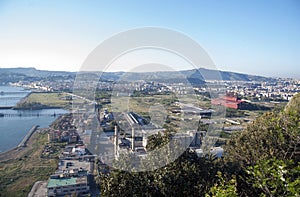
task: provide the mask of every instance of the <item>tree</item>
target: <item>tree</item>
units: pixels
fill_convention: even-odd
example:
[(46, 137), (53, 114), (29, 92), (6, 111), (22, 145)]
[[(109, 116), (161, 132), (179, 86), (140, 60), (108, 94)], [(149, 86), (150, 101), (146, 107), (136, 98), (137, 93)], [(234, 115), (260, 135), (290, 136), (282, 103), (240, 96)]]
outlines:
[(293, 161), (289, 161), (279, 160), (274, 158), (272, 159), (264, 160), (260, 160), (257, 164), (253, 166), (249, 166), (246, 171), (249, 176), (247, 178), (247, 182), (252, 185), (256, 188), (261, 190), (260, 196), (266, 196), (270, 197), (275, 196), (300, 196), (300, 176), (299, 178), (300, 173), (299, 168), (300, 170), (300, 162), (295, 167)]
[(227, 174), (237, 174), (237, 187), (239, 195), (250, 196), (289, 196), (299, 195), (299, 174), (296, 169), (299, 170), (300, 154), (300, 97), (298, 93), (285, 109), (278, 113), (272, 112), (267, 113), (258, 118), (243, 131), (232, 135), (225, 147), (226, 156)]
[(153, 171), (139, 172), (128, 172), (115, 169), (111, 169), (110, 175), (101, 174), (97, 177), (100, 183), (101, 193), (102, 196), (204, 196), (209, 190), (215, 181), (217, 172), (221, 170), (218, 160), (212, 159), (198, 158), (196, 154), (185, 151), (177, 160), (159, 169)]
[(235, 175), (230, 179), (229, 180), (223, 177), (221, 172), (218, 172), (217, 175), (217, 179), (218, 177), (217, 183), (214, 184), (213, 187), (211, 187), (209, 191), (205, 196), (208, 197), (236, 197), (238, 196), (237, 191), (237, 187)]
[(244, 130), (240, 133), (233, 134), (231, 138), (225, 147), (228, 156), (227, 158), (232, 161), (238, 160), (242, 168), (248, 165), (254, 166), (259, 160), (264, 159), (273, 158), (273, 157), (281, 159), (291, 159), (297, 162), (299, 161), (300, 146), (299, 133), (300, 131), (298, 127), (299, 122), (295, 122), (299, 119), (291, 115), (287, 116), (284, 111), (279, 115), (272, 112), (271, 113), (267, 113), (257, 119)]

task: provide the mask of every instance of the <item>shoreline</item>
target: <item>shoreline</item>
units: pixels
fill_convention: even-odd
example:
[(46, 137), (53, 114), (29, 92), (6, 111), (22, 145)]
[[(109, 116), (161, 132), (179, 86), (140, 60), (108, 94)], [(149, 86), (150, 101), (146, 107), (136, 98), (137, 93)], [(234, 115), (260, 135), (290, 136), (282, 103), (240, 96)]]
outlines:
[(28, 141), (33, 134), (38, 129), (39, 125), (34, 125), (27, 133), (17, 147), (19, 148), (20, 147), (26, 147)]
[(28, 148), (26, 147), (15, 147), (13, 148), (8, 150), (0, 153), (0, 163), (3, 162), (13, 159), (16, 159), (18, 156), (20, 154)]
[(41, 129), (39, 125), (34, 125), (30, 128), (26, 134), (17, 145), (7, 150), (5, 150), (2, 152), (0, 152), (0, 163), (3, 159), (3, 155), (10, 154), (14, 153), (12, 152), (20, 151), (27, 148), (27, 144), (30, 140), (32, 136), (36, 133), (36, 131), (43, 129), (51, 128), (55, 122), (61, 118), (66, 114), (68, 114), (70, 113), (69, 110), (62, 108), (52, 108), (55, 109), (63, 109), (69, 112), (66, 112), (68, 113), (57, 115), (57, 117), (46, 127), (42, 127)]
[[(3, 162), (11, 159), (15, 159), (17, 155), (28, 149), (30, 145), (30, 141), (33, 136), (43, 130), (51, 128), (55, 122), (64, 116), (65, 115), (60, 115), (47, 127), (40, 128), (39, 125), (35, 125), (32, 127), (31, 128), (24, 137), (19, 144), (12, 148), (2, 152), (0, 152), (0, 162)], [(22, 143), (25, 142), (25, 146), (22, 146)], [(67, 112), (66, 114), (68, 114)], [(36, 132), (37, 131), (39, 132)]]
[(50, 106), (42, 106), (40, 107), (34, 107), (30, 108), (22, 107), (13, 107), (10, 109), (15, 110), (36, 110), (51, 109), (63, 109), (68, 110), (62, 107)]
[(1, 158), (5, 156), (3, 155), (11, 154), (15, 151), (18, 151), (22, 148), (15, 147), (13, 148), (12, 148), (6, 151), (2, 152), (0, 152), (0, 162), (4, 161), (3, 160), (3, 158)]
[[(0, 152), (0, 162), (10, 159), (9, 156), (14, 155), (23, 150), (26, 149), (27, 145), (27, 144), (33, 135), (38, 129), (39, 125), (34, 125), (27, 133), (18, 145), (10, 149), (3, 152)], [(5, 157), (8, 157), (8, 159), (5, 159)]]
[[(13, 147), (3, 151), (4, 152), (0, 152), (0, 162), (1, 162), (12, 159), (17, 158), (19, 154), (23, 152), (29, 148), (30, 144), (30, 140), (35, 133), (40, 130), (45, 128), (37, 128), (40, 126), (32, 124), (34, 125), (29, 129), (24, 137), (20, 140), (19, 144), (18, 144)], [(34, 92), (31, 90), (25, 95), (27, 96), (22, 97), (14, 106), (10, 107), (10, 109), (15, 110), (35, 110), (54, 109), (62, 109), (67, 111), (66, 114), (70, 112), (70, 110), (66, 108), (62, 107), (54, 106), (45, 106), (47, 105), (38, 106), (30, 108), (21, 108), (23, 107), (17, 108), (17, 104), (24, 102), (31, 94), (36, 93), (40, 93), (38, 92)], [(63, 114), (59, 114), (46, 128), (51, 128), (51, 127), (55, 121), (56, 122), (62, 115)], [(8, 85), (8, 86), (12, 87), (16, 86), (12, 86)], [(45, 92), (40, 92), (43, 93)]]

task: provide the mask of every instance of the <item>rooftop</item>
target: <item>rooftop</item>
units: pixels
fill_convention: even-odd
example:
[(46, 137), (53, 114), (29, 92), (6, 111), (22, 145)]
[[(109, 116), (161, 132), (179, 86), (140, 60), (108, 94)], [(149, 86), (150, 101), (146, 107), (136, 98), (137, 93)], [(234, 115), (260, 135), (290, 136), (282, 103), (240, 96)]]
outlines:
[(84, 177), (77, 177), (65, 178), (53, 179), (51, 178), (48, 183), (47, 188), (58, 187), (65, 186), (74, 185), (82, 183), (87, 183), (87, 178), (86, 176)]
[(86, 161), (72, 160), (60, 160), (58, 168), (57, 172), (58, 171), (69, 171), (77, 169), (81, 169), (86, 170), (89, 172), (91, 172), (92, 171), (91, 166), (91, 162)]
[(62, 186), (75, 185), (76, 183), (76, 178), (73, 177), (71, 178), (54, 179), (50, 179), (48, 183), (47, 188)]

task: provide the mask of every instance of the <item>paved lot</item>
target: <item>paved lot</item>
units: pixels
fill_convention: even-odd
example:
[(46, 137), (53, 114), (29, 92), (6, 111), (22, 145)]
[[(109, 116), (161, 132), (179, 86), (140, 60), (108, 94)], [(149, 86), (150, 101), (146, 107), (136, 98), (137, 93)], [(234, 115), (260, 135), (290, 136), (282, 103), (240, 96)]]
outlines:
[[(91, 163), (93, 162), (82, 161), (76, 160), (60, 160), (60, 164), (58, 168), (61, 171), (76, 169), (80, 169), (80, 168), (88, 170), (88, 172), (92, 173), (93, 171)], [(67, 166), (68, 162), (71, 165)]]
[(47, 196), (47, 190), (46, 185), (47, 187), (47, 181), (37, 181), (33, 186), (29, 194), (28, 193), (28, 197), (43, 197)]

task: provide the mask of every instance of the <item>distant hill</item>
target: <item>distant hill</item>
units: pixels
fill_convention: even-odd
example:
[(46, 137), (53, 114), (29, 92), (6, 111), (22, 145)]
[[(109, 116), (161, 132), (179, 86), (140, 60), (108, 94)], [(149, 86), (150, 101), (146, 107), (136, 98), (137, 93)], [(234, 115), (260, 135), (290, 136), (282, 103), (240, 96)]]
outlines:
[(221, 80), (238, 81), (275, 81), (274, 78), (265, 77), (261, 76), (244, 74), (232, 72), (224, 71), (211, 70), (209, 69), (202, 68), (198, 69), (179, 71), (171, 71), (149, 72), (106, 72), (102, 74), (101, 78), (107, 80), (122, 80), (126, 81), (145, 80), (161, 82), (172, 82), (170, 81), (185, 82), (187, 79), (191, 83), (202, 84), (206, 80), (218, 80), (223, 79)]
[(58, 71), (52, 71), (42, 70), (38, 70), (32, 67), (26, 68), (18, 67), (20, 68), (0, 68), (0, 73), (8, 73), (6, 72), (20, 74), (25, 75), (29, 77), (42, 77), (59, 76), (66, 76), (71, 74), (75, 74), (74, 72)]
[(77, 73), (72, 72), (58, 71), (54, 71), (38, 70), (34, 68), (30, 67), (31, 68), (23, 68), (19, 67), (21, 68), (0, 68), (0, 84), (6, 84), (10, 82), (27, 81), (34, 81), (41, 80), (54, 79), (52, 80), (59, 78), (75, 78), (76, 74)]
[(224, 71), (213, 70), (204, 68), (200, 68), (198, 69), (182, 71), (183, 74), (187, 76), (189, 76), (193, 78), (199, 78), (203, 80), (205, 76), (205, 80), (217, 80), (221, 78), (222, 80), (235, 81), (266, 81), (275, 80), (272, 78), (255, 75), (244, 74), (232, 72)]
[[(273, 81), (276, 79), (261, 76), (251, 75), (232, 72), (212, 70), (203, 68), (198, 69), (177, 71), (142, 72), (108, 72), (102, 73), (101, 78), (103, 80), (115, 81), (119, 80), (126, 81), (134, 81), (139, 80), (154, 81), (164, 83), (170, 83), (174, 82), (180, 83), (184, 83), (188, 81), (193, 84), (203, 84), (205, 80), (216, 80), (223, 79), (221, 80), (244, 81)], [(60, 77), (66, 78), (75, 78), (76, 74), (75, 72), (58, 71), (54, 71), (38, 70), (34, 68), (0, 68), (0, 83), (4, 84), (8, 82), (13, 82), (21, 80), (25, 80), (32, 81), (30, 80), (49, 79), (56, 79)]]
[(265, 77), (261, 76), (244, 74), (232, 72), (212, 70), (203, 68), (198, 69), (179, 71), (172, 71), (150, 72), (139, 73), (131, 72), (120, 72), (116, 73), (110, 72), (105, 73), (101, 76), (105, 79), (109, 79), (116, 80), (117, 78), (125, 81), (138, 80), (145, 80), (161, 82), (167, 82), (174, 81), (183, 82), (187, 80), (191, 83), (200, 84), (204, 83), (205, 80), (218, 80), (223, 79), (221, 80), (238, 81), (275, 81), (274, 78)]

